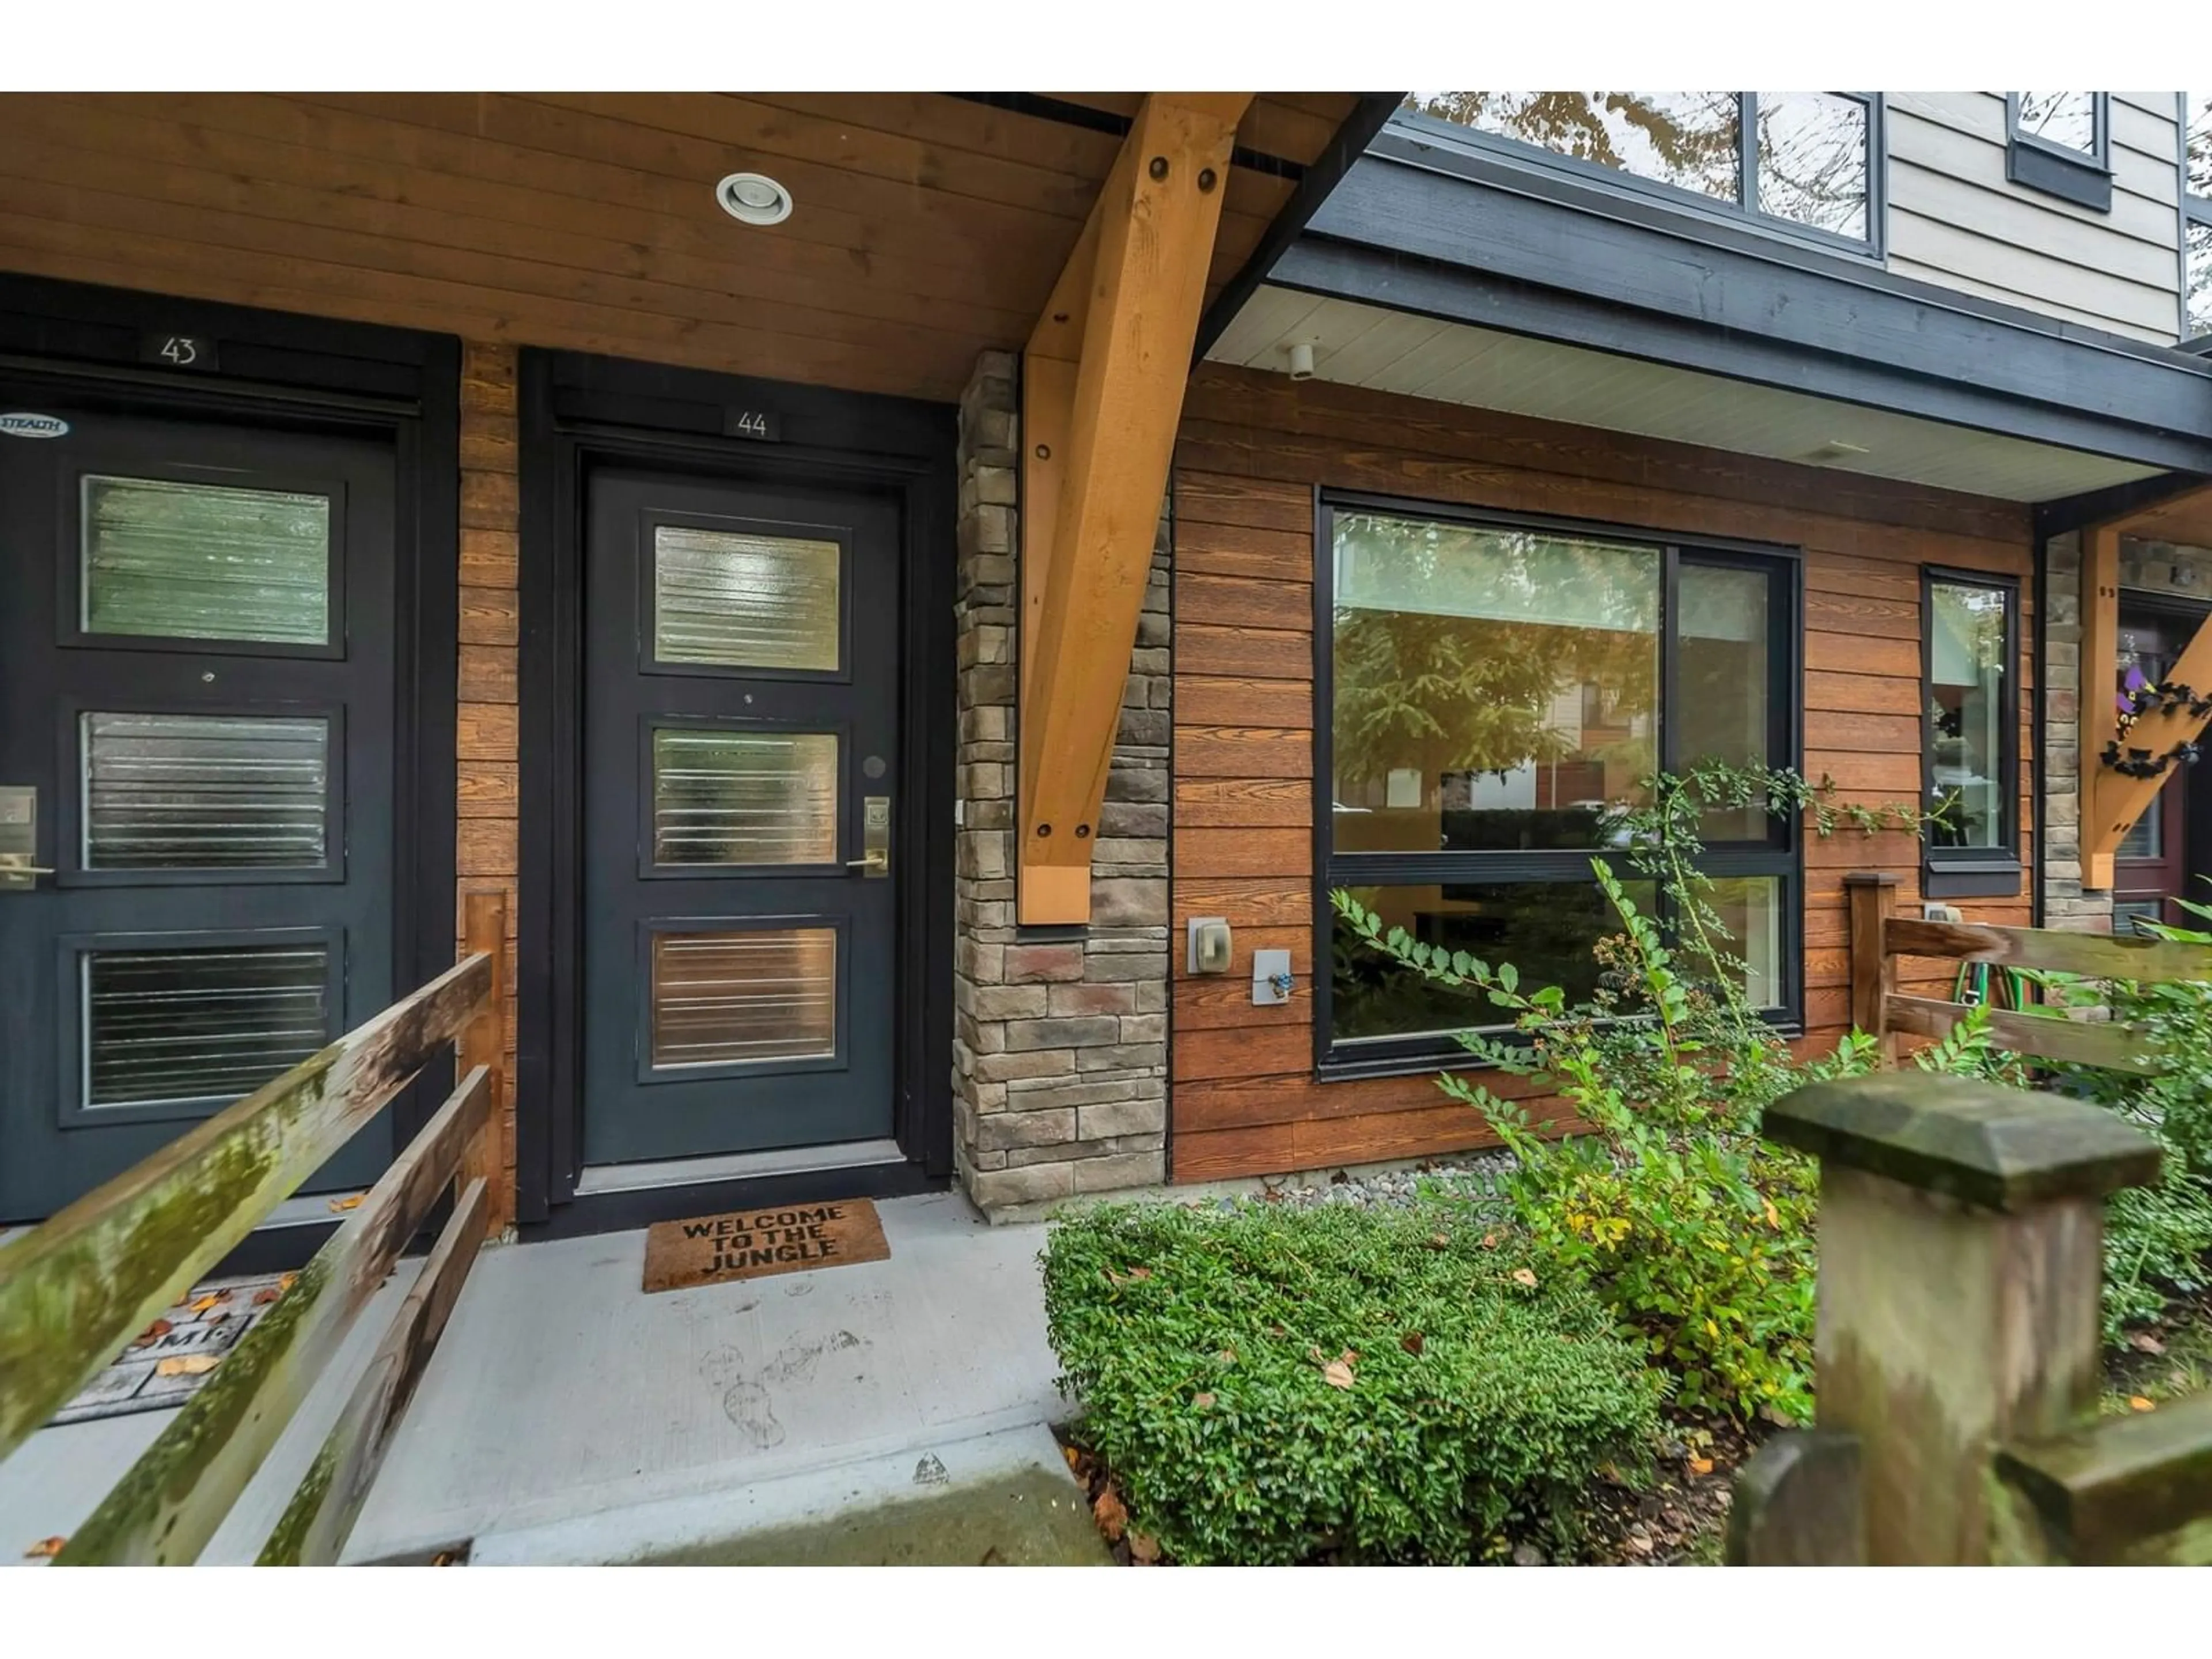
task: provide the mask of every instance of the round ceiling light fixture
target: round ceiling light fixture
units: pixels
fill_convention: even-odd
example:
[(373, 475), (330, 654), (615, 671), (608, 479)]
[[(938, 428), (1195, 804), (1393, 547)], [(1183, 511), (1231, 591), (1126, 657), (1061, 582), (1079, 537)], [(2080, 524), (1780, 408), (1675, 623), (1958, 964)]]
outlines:
[(743, 223), (763, 226), (776, 224), (789, 217), (793, 205), (789, 190), (773, 179), (755, 173), (741, 172), (725, 176), (715, 187), (715, 199), (723, 210)]

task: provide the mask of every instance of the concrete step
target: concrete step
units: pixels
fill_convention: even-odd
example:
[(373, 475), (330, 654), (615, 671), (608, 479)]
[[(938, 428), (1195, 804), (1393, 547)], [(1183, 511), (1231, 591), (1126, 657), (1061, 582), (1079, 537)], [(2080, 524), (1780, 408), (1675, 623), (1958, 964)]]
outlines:
[(471, 1565), (1110, 1565), (1110, 1556), (1050, 1431), (1033, 1425), (800, 1472), (724, 1490), (627, 1506), (543, 1525), (487, 1534), (477, 1539), (467, 1558)]

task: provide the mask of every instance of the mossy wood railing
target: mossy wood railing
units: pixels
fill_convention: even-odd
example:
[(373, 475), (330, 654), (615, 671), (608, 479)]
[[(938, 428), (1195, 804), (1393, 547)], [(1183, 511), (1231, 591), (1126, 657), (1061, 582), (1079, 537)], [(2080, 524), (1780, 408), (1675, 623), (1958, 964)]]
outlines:
[[(1854, 872), (1844, 876), (1850, 906), (1850, 1016), (1853, 1026), (1880, 1041), (1884, 1065), (1894, 1066), (1899, 1034), (1940, 1039), (1969, 1011), (1966, 1004), (1899, 993), (1897, 960), (1900, 957), (1941, 958), (1959, 963), (2066, 973), (2089, 978), (2151, 982), (2212, 981), (2212, 947), (2138, 937), (1930, 921), (1893, 915), (1899, 880), (1887, 873)], [(1996, 1045), (2025, 1056), (2141, 1073), (2156, 1063), (2142, 1033), (2124, 1024), (2070, 1019), (2051, 1013), (1990, 1008), (1989, 1033)]]
[(2114, 1190), (2156, 1180), (2160, 1147), (2107, 1109), (2060, 1097), (1909, 1071), (1803, 1087), (1767, 1109), (1762, 1132), (1820, 1159), (1815, 1375), (1818, 1427), (1773, 1437), (1738, 1472), (1730, 1516), (1727, 1559), (1736, 1565), (2212, 1565), (2212, 1395), (2124, 1418), (2100, 1419), (2104, 1199)]
[(0, 1250), (0, 1459), (46, 1420), (458, 1039), (460, 1082), (267, 1313), (238, 1343), (58, 1553), (58, 1564), (189, 1564), (196, 1559), (265, 1458), (358, 1316), (447, 1190), (456, 1200), (435, 1244), (261, 1555), (264, 1565), (335, 1562), (487, 1231), (491, 1185), (500, 1176), (496, 1111), (505, 1061), (506, 896), (496, 891), (465, 895), (465, 957), (449, 970)]

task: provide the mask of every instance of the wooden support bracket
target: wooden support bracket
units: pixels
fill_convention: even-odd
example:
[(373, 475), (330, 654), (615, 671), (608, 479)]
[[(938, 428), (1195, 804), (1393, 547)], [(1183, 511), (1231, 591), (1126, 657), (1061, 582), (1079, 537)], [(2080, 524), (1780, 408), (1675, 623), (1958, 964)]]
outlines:
[(1081, 924), (1090, 920), (1090, 861), (1109, 771), (1238, 121), (1253, 94), (1148, 94), (1028, 344), (1024, 373), (1023, 629), (1019, 678), (1018, 917), (1024, 924)]
[[(2081, 684), (2078, 706), (2081, 838), (2083, 887), (2105, 891), (2114, 886), (2117, 848), (2179, 768), (2147, 779), (2125, 776), (2102, 764), (2101, 755), (2118, 732), (2113, 674), (2117, 662), (2120, 539), (2123, 534), (2212, 541), (2212, 485), (2082, 532)], [(2182, 710), (2154, 710), (2136, 720), (2124, 744), (2163, 756), (2180, 743), (2196, 741), (2209, 722)], [(2212, 617), (2200, 627), (2168, 674), (2171, 681), (2212, 692)]]

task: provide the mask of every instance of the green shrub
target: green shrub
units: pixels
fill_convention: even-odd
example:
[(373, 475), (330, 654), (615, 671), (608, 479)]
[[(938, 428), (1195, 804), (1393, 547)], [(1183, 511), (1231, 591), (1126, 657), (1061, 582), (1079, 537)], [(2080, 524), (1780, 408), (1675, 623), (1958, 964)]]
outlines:
[(1600, 1306), (1570, 1279), (1550, 1279), (1510, 1235), (1466, 1206), (1427, 1203), (1383, 1211), (1335, 1204), (1305, 1210), (1250, 1201), (1224, 1211), (1163, 1205), (1101, 1207), (1055, 1224), (1043, 1255), (1048, 1336), (1085, 1412), (1079, 1433), (1115, 1474), (1134, 1526), (1183, 1563), (1289, 1564), (1331, 1550), (1354, 1559), (1466, 1561), (1492, 1548), (1506, 1522), (1539, 1523), (1568, 1540), (1577, 1502), (1597, 1469), (1641, 1466), (1656, 1426), (1656, 1389)]
[[(1869, 1070), (1874, 1044), (1855, 1032), (1824, 1060), (1800, 1062), (1744, 994), (1746, 972), (1697, 865), (1698, 819), (1705, 811), (1763, 801), (1778, 812), (1804, 812), (1817, 834), (1848, 819), (1865, 829), (1920, 821), (1906, 808), (1828, 811), (1822, 793), (1790, 772), (1710, 764), (1648, 780), (1650, 805), (1622, 816), (1627, 863), (1657, 884), (1665, 921), (1642, 914), (1605, 858), (1592, 859), (1594, 873), (1622, 930), (1597, 947), (1602, 987), (1590, 1002), (1571, 1009), (1556, 985), (1523, 990), (1516, 967), (1436, 949), (1391, 928), (1341, 890), (1334, 904), (1367, 946), (1470, 1001), (1470, 1024), (1509, 1022), (1510, 1037), (1469, 1030), (1455, 1040), (1474, 1056), (1567, 1098), (1588, 1131), (1550, 1139), (1528, 1114), (1461, 1073), (1438, 1077), (1443, 1092), (1482, 1112), (1517, 1160), (1503, 1185), (1516, 1217), (1550, 1263), (1580, 1274), (1673, 1379), (1679, 1404), (1800, 1422), (1810, 1418), (1816, 1255), (1813, 1228), (1816, 1179), (1812, 1160), (1762, 1140), (1757, 1129), (1763, 1108), (1802, 1083)], [(1929, 1070), (1991, 1075), (2004, 1063), (1989, 1047), (1980, 1016), (1919, 1058)]]

